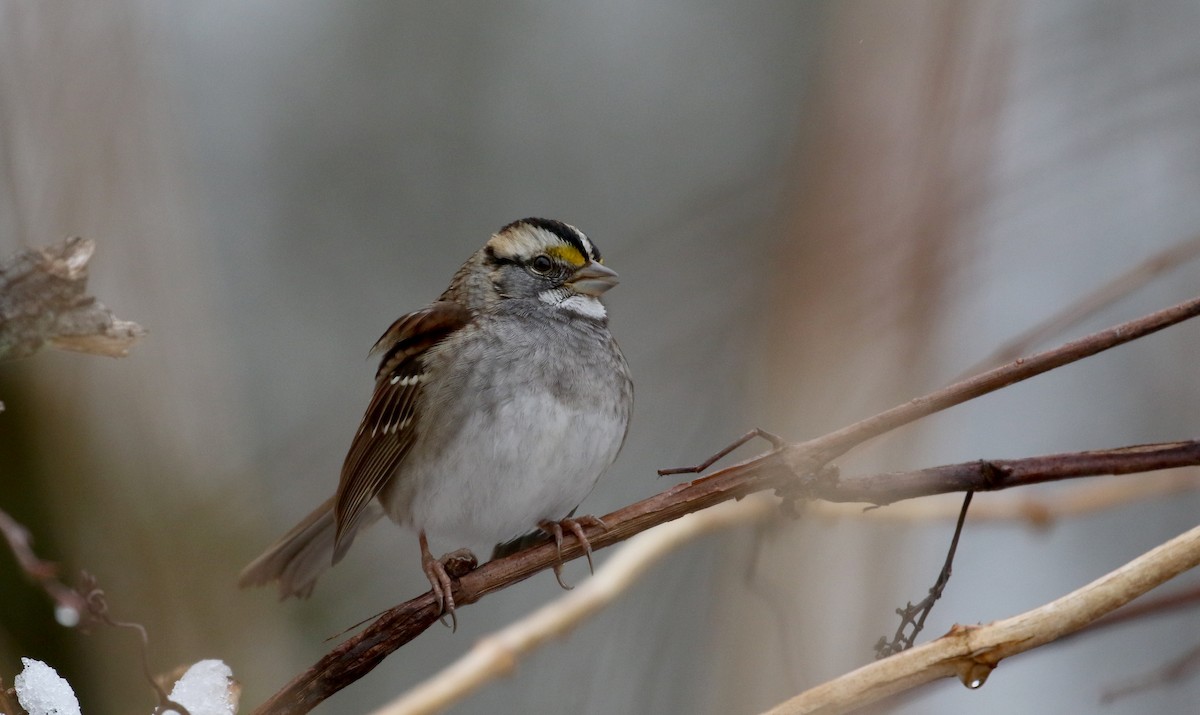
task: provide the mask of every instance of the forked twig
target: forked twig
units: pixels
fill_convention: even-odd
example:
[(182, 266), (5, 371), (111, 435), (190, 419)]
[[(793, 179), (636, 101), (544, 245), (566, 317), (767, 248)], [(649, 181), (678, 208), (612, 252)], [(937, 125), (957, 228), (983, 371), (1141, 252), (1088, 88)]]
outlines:
[(656, 470), (659, 476), (683, 474), (698, 474), (703, 472), (726, 456), (745, 444), (756, 438), (761, 438), (769, 441), (774, 449), (779, 449), (787, 444), (785, 439), (759, 428), (754, 428), (700, 464), (692, 467), (683, 467), (667, 468)]

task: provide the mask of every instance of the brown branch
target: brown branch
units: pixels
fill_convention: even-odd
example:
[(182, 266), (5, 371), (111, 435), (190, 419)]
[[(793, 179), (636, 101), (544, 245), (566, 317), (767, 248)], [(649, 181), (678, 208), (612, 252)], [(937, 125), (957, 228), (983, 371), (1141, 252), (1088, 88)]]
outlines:
[[(1182, 467), (1146, 474), (1135, 480), (1107, 480), (1080, 485), (1073, 489), (1050, 493), (1027, 493), (1012, 498), (992, 499), (972, 506), (971, 520), (975, 523), (982, 521), (1003, 521), (1022, 522), (1039, 529), (1049, 528), (1058, 520), (1109, 510), (1142, 501), (1158, 499), (1200, 490), (1200, 471), (1193, 467)], [(844, 518), (867, 518), (872, 520), (909, 522), (953, 520), (961, 510), (958, 500), (933, 497), (917, 501), (911, 500), (891, 505), (886, 509), (862, 509), (861, 505), (850, 503), (815, 502), (806, 505), (804, 515), (829, 519)]]
[(4, 713), (7, 715), (26, 715), (26, 711), (18, 704), (14, 689), (5, 687), (1, 678), (0, 680), (0, 713)]
[(1046, 455), (1019, 459), (981, 460), (909, 471), (840, 478), (836, 493), (822, 493), (818, 498), (834, 502), (863, 502), (879, 505), (916, 497), (967, 491), (990, 491), (1085, 476), (1131, 474), (1200, 464), (1200, 441), (1187, 441), (1131, 446), (1114, 449)]
[[(1200, 297), (997, 368), (916, 399), (816, 439), (778, 447), (765, 454), (675, 487), (602, 517), (609, 529), (591, 529), (587, 535), (594, 549), (609, 546), (662, 523), (721, 502), (769, 489), (787, 492), (790, 497), (848, 500), (838, 491), (842, 481), (824, 473), (827, 463), (863, 442), (922, 417), (1139, 338), (1200, 314)], [(421, 633), (438, 619), (433, 597), (429, 592), (384, 613), (361, 633), (345, 641), (296, 678), (255, 711), (259, 715), (306, 712), (337, 691), (366, 674), (386, 656)], [(488, 593), (509, 586), (559, 562), (554, 545), (548, 541), (479, 567), (455, 582), (454, 602), (461, 607), (475, 602)], [(1115, 460), (1092, 460), (1107, 473), (1131, 459), (1147, 468), (1178, 466), (1176, 461), (1153, 467), (1140, 447)], [(979, 492), (1018, 485), (1019, 481), (989, 471), (979, 471), (979, 484), (969, 487)], [(919, 495), (910, 488), (904, 496), (893, 494), (885, 484), (877, 494), (865, 495), (859, 489), (853, 498), (880, 504)], [(571, 560), (584, 554), (577, 541), (571, 539), (563, 544), (562, 558)], [(928, 493), (939, 493), (950, 488), (944, 480)], [(1170, 454), (1188, 443), (1165, 446)], [(1082, 476), (1067, 470), (1055, 478)]]
[(30, 356), (47, 343), (56, 348), (115, 357), (125, 356), (129, 349), (146, 332), (139, 324), (116, 318), (111, 311), (86, 293), (87, 267), (96, 247), (93, 240), (74, 237), (45, 249), (29, 249), (16, 253), (0, 263), (0, 361)]

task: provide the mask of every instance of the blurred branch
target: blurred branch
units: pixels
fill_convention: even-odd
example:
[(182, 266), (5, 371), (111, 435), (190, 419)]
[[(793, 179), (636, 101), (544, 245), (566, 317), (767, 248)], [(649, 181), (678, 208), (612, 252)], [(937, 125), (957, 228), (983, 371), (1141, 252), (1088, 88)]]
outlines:
[(1200, 672), (1200, 644), (1187, 652), (1143, 676), (1118, 687), (1107, 690), (1101, 695), (1101, 702), (1105, 704), (1163, 685), (1167, 685), (1187, 679), (1196, 672)]
[(79, 623), (83, 615), (90, 611), (85, 598), (75, 590), (63, 584), (58, 578), (58, 568), (56, 564), (39, 559), (32, 549), (32, 539), (27, 529), (1, 509), (0, 512), (0, 534), (4, 537), (20, 568), (29, 579), (43, 589), (55, 603), (55, 617), (61, 625), (72, 627)]
[[(832, 476), (827, 463), (863, 442), (928, 415), (1152, 333), (1200, 314), (1200, 299), (1193, 299), (959, 382), (823, 436), (805, 442), (778, 446), (765, 454), (677, 486), (603, 517), (608, 529), (593, 528), (587, 535), (594, 549), (609, 546), (658, 525), (729, 500), (772, 488), (790, 499), (846, 500), (851, 497), (841, 492), (842, 481)], [(337, 691), (366, 674), (386, 656), (420, 634), (438, 619), (434, 596), (428, 592), (382, 614), (361, 633), (343, 642), (254, 711), (259, 714), (306, 712)], [(555, 545), (547, 541), (475, 569), (454, 583), (454, 600), (460, 607), (477, 601), (490, 592), (510, 586), (560, 562)], [(876, 482), (879, 493), (865, 493), (860, 485), (851, 485), (855, 499), (879, 503), (957, 489), (982, 491), (1018, 486), (1022, 477), (1047, 481), (1035, 475), (1016, 476), (991, 468), (976, 471), (977, 485), (961, 478), (936, 480), (924, 494), (913, 484), (903, 484), (900, 492), (893, 492), (889, 481)], [(1081, 458), (1108, 469), (1138, 462), (1142, 469), (1157, 469), (1180, 464), (1153, 462), (1145, 450), (1162, 449), (1164, 459), (1177, 458), (1192, 442), (1141, 448), (1126, 448), (1117, 460), (1096, 459), (1100, 453), (1087, 453)], [(583, 556), (582, 546), (573, 538), (564, 543), (561, 556), (565, 560)], [(1057, 478), (1083, 476), (1065, 467)]]
[(9, 715), (26, 715), (26, 712), (18, 703), (13, 689), (5, 687), (2, 679), (0, 679), (0, 712)]
[(95, 250), (93, 240), (74, 237), (48, 248), (23, 250), (0, 262), (0, 361), (31, 356), (47, 342), (54, 348), (115, 357), (125, 356), (130, 348), (146, 331), (136, 323), (117, 319), (110, 310), (85, 292), (88, 264)]
[(846, 712), (937, 679), (956, 676), (969, 688), (981, 687), (997, 664), (1004, 659), (1035, 648), (1077, 631), (1140, 595), (1200, 564), (1200, 527), (1195, 527), (1082, 588), (1040, 607), (1013, 617), (984, 626), (956, 626), (939, 639), (869, 665), (810, 689), (768, 711), (769, 715), (829, 714)]
[(1030, 328), (1002, 345), (981, 361), (964, 371), (963, 376), (971, 375), (994, 365), (1018, 358), (1038, 344), (1055, 336), (1137, 289), (1165, 271), (1185, 263), (1200, 254), (1200, 235), (1162, 251), (1114, 278), (1044, 321)]

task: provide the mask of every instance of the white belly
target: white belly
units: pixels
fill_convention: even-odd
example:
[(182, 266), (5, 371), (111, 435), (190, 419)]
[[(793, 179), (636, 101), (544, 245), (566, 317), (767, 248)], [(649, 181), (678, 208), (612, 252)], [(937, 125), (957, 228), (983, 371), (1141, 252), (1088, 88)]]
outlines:
[(625, 422), (613, 412), (571, 408), (544, 392), (536, 396), (514, 397), (489, 412), (480, 410), (469, 417), (450, 446), (435, 455), (419, 441), (400, 472), (397, 486), (410, 497), (389, 502), (392, 519), (427, 531), (430, 537), (450, 548), (488, 546), (535, 530), (539, 521), (564, 519), (591, 491), (597, 479), (615, 458), (623, 438)]

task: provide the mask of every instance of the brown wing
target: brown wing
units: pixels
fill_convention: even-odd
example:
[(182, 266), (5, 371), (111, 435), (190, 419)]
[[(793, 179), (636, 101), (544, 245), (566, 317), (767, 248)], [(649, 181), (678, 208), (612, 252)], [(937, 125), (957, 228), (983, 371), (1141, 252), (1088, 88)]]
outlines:
[(371, 354), (382, 352), (383, 356), (377, 373), (374, 393), (344, 462), (335, 503), (336, 532), (334, 562), (339, 560), (352, 541), (343, 537), (352, 536), (365, 508), (393, 475), (416, 438), (415, 408), (425, 377), (422, 357), (426, 351), (466, 324), (470, 318), (470, 312), (460, 304), (450, 301), (438, 301), (423, 309), (403, 316), (395, 322), (373, 347)]

